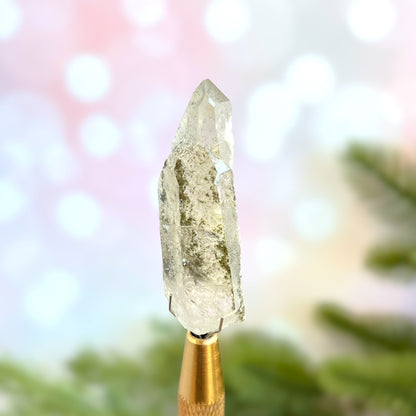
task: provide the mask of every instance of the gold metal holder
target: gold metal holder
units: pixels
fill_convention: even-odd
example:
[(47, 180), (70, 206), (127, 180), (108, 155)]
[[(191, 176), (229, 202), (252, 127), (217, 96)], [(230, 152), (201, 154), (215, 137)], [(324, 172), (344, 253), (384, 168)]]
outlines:
[[(220, 354), (219, 348), (218, 335), (221, 331), (223, 326), (224, 318), (221, 317), (218, 330), (203, 337), (198, 337), (187, 331), (180, 378), (178, 396), (178, 416), (224, 416), (225, 408), (225, 395)], [(172, 297), (170, 294), (169, 301), (169, 311), (176, 316), (172, 308)]]
[(198, 338), (188, 331), (186, 338), (184, 353), (183, 357), (178, 396), (178, 416), (224, 416), (225, 396), (220, 354), (218, 340), (218, 334), (216, 333), (206, 338)]

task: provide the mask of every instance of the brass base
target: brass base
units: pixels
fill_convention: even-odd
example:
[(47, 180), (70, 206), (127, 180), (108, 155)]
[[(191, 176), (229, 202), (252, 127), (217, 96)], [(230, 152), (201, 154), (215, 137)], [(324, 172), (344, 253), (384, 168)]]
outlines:
[(201, 339), (197, 338), (188, 331), (186, 339), (179, 385), (178, 410), (178, 416), (224, 416), (225, 397), (221, 363), (217, 333), (205, 339)]

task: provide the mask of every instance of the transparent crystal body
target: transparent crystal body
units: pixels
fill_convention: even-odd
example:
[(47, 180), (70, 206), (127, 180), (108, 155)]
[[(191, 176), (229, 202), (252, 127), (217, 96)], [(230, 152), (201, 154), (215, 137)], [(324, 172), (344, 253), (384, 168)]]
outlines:
[(241, 289), (240, 243), (232, 169), (233, 138), (231, 128), (231, 103), (210, 80), (205, 80), (197, 88), (193, 94), (175, 136), (171, 152), (162, 170), (159, 182), (160, 229), (162, 246), (164, 287), (167, 298), (172, 297), (172, 310), (185, 328), (198, 335), (216, 331), (219, 326), (221, 318), (224, 318), (223, 327), (244, 320), (244, 304)]

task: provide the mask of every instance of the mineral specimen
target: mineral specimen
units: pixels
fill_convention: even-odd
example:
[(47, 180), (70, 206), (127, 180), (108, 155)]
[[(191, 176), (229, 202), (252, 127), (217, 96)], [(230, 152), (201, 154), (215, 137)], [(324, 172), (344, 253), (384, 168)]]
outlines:
[(175, 136), (171, 153), (166, 161), (160, 176), (159, 189), (160, 227), (162, 250), (165, 294), (172, 302), (172, 309), (183, 326), (195, 334), (199, 335), (217, 331), (222, 317), (224, 326), (244, 320), (244, 305), (240, 285), (241, 275), (240, 268), (240, 244), (232, 169), (233, 138), (231, 128), (231, 103), (210, 80), (204, 80), (197, 88), (193, 94)]

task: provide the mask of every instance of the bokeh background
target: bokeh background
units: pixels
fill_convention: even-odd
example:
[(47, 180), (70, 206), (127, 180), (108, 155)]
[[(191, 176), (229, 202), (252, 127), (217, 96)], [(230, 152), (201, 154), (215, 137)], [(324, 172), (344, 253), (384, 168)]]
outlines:
[(335, 345), (315, 325), (311, 310), (322, 300), (334, 300), (359, 312), (370, 310), (402, 312), (415, 316), (415, 285), (402, 286), (373, 278), (362, 266), (363, 253), (377, 231), (377, 224), (347, 186), (338, 156), (352, 138), (408, 149), (410, 158), (415, 137), (416, 7), (414, 0), (125, 0), (0, 0), (0, 352), (30, 362), (59, 362), (85, 346), (126, 350), (146, 345), (151, 341), (150, 319), (171, 320), (163, 293), (156, 181), (189, 98), (200, 81), (208, 77), (232, 100), (235, 143), (235, 178), (243, 254), (243, 283), (247, 312), (246, 328), (256, 328), (303, 346), (316, 358), (332, 352)]

